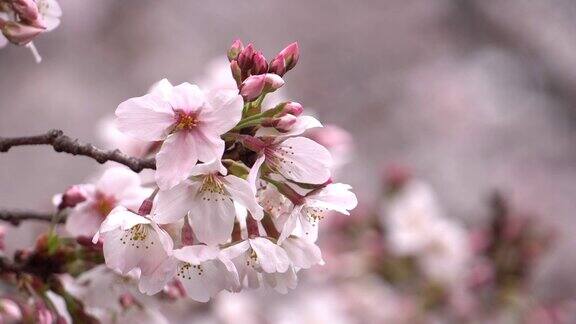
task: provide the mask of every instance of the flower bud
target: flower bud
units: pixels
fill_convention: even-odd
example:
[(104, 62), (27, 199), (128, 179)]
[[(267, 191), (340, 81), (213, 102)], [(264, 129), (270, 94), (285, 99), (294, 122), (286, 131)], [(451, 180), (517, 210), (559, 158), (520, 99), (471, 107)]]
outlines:
[(24, 45), (30, 42), (34, 38), (45, 30), (44, 28), (41, 28), (22, 24), (17, 22), (11, 21), (7, 21), (1, 24), (2, 34), (12, 43), (18, 45)]
[(39, 15), (38, 6), (34, 0), (12, 0), (11, 4), (14, 11), (18, 14), (19, 18), (29, 22), (37, 21)]
[(238, 64), (239, 63), (235, 60), (232, 60), (230, 64), (230, 67), (232, 74), (233, 77), (236, 82), (237, 86), (240, 86), (242, 83), (242, 71)]
[(286, 71), (288, 71), (295, 67), (299, 59), (299, 47), (297, 42), (294, 42), (282, 50), (279, 54), (279, 55), (283, 55), (286, 68)]
[(275, 74), (267, 73), (266, 74), (256, 75), (250, 76), (244, 81), (240, 87), (240, 93), (247, 102), (252, 101), (259, 97), (263, 93), (267, 93), (272, 92), (278, 89), (284, 85), (284, 80), (279, 76)]
[(280, 112), (278, 116), (280, 117), (289, 114), (294, 116), (298, 116), (302, 114), (303, 110), (303, 106), (300, 103), (296, 102), (288, 102), (284, 104), (284, 105), (281, 112)]
[(256, 52), (253, 57), (253, 61), (252, 74), (257, 75), (266, 73), (268, 70), (268, 64), (266, 60), (266, 59), (261, 52)]
[(81, 186), (74, 185), (67, 189), (62, 196), (59, 204), (58, 205), (58, 209), (73, 208), (78, 204), (86, 200), (85, 192)]
[(241, 53), (244, 48), (243, 44), (242, 43), (239, 39), (236, 39), (232, 44), (227, 54), (229, 61), (232, 61), (237, 59), (239, 54)]
[(241, 85), (240, 88), (240, 94), (247, 102), (252, 101), (259, 97), (262, 93), (264, 89), (265, 83), (265, 75), (256, 75), (248, 77)]
[(271, 62), (269, 66), (269, 72), (272, 73), (282, 76), (286, 73), (286, 67), (284, 57), (282, 54), (278, 54)]
[(281, 132), (286, 132), (290, 131), (296, 122), (297, 121), (297, 117), (293, 115), (289, 114), (286, 115), (281, 117), (277, 119), (277, 122), (275, 126), (276, 129)]
[(238, 56), (237, 60), (239, 65), (242, 70), (247, 71), (253, 66), (253, 62), (254, 50), (253, 44), (250, 43), (249, 45), (242, 50)]

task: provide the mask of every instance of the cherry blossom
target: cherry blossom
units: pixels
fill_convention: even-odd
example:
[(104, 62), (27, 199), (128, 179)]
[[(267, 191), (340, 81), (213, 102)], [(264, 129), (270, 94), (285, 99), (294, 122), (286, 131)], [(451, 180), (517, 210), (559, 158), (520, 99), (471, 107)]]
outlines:
[(188, 214), (195, 233), (200, 242), (213, 245), (228, 241), (232, 232), (236, 213), (234, 203), (242, 205), (257, 219), (261, 219), (263, 215), (262, 207), (257, 203), (254, 190), (247, 181), (233, 175), (222, 176), (223, 168), (218, 160), (212, 163), (197, 165), (191, 172), (192, 177), (172, 189), (165, 191), (161, 191), (158, 195), (152, 217), (157, 222), (161, 224), (171, 223), (179, 220)]
[(149, 219), (145, 217), (129, 211), (124, 207), (118, 206), (110, 213), (93, 238), (93, 242), (97, 242), (100, 237), (103, 241), (103, 250), (106, 263), (109, 267), (123, 274), (126, 274), (135, 269), (139, 268), (142, 274), (152, 273), (168, 256), (172, 252), (173, 246), (173, 242), (170, 236), (155, 223)]
[(287, 238), (298, 226), (302, 236), (313, 242), (316, 241), (318, 234), (318, 223), (328, 211), (335, 211), (345, 215), (349, 215), (349, 211), (355, 208), (357, 204), (357, 199), (354, 193), (351, 192), (351, 186), (340, 183), (331, 184), (304, 197), (302, 202), (294, 207), (290, 214), (286, 215), (279, 240), (281, 242)]
[[(152, 190), (142, 187), (138, 175), (124, 167), (116, 167), (106, 170), (95, 184), (83, 184), (77, 186), (78, 195), (83, 197), (84, 201), (77, 203), (70, 211), (66, 223), (66, 230), (74, 236), (85, 236), (92, 237), (96, 232), (108, 214), (117, 206), (123, 206), (130, 209), (137, 210), (143, 200), (151, 194)], [(56, 202), (60, 203), (60, 198), (56, 198)]]
[(144, 96), (130, 99), (120, 104), (116, 111), (119, 129), (126, 134), (145, 141), (164, 141), (156, 157), (157, 163), (156, 181), (161, 189), (170, 189), (186, 178), (194, 166), (198, 161), (209, 162), (220, 158), (224, 150), (224, 141), (219, 137), (237, 124), (241, 117), (242, 106), (242, 99), (237, 90), (216, 90), (205, 93), (195, 85), (184, 83), (174, 87), (165, 79), (156, 90)]

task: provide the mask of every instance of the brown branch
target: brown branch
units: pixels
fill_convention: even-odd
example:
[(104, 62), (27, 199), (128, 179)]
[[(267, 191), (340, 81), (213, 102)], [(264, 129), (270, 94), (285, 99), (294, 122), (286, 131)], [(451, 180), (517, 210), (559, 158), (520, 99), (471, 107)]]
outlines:
[[(50, 213), (45, 213), (30, 211), (18, 210), (12, 211), (4, 210), (0, 210), (0, 220), (8, 222), (15, 226), (20, 225), (21, 222), (25, 220), (35, 220), (40, 221), (51, 222), (54, 215)], [(65, 215), (61, 215), (58, 219), (58, 223), (64, 223), (66, 219)]]
[(115, 161), (128, 167), (135, 172), (139, 172), (145, 169), (156, 169), (156, 164), (154, 158), (141, 159), (129, 156), (123, 153), (119, 150), (103, 150), (98, 148), (91, 144), (84, 143), (80, 143), (77, 139), (73, 139), (63, 134), (62, 130), (51, 130), (42, 135), (22, 137), (16, 137), (6, 138), (0, 137), (0, 152), (6, 152), (11, 148), (15, 146), (38, 145), (51, 145), (56, 152), (63, 152), (75, 155), (81, 155), (89, 157), (102, 164), (108, 161)]

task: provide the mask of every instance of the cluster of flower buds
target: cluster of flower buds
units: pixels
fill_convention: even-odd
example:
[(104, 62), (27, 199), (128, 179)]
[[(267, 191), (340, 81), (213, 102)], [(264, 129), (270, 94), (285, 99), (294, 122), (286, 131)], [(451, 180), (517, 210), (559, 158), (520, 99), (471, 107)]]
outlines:
[(264, 107), (264, 97), (284, 83), (280, 75), (294, 67), (298, 59), (298, 45), (294, 43), (282, 51), (270, 64), (250, 45), (244, 48), (237, 40), (228, 53), (233, 66), (238, 67), (240, 77), (237, 88), (202, 89), (189, 83), (174, 86), (167, 80), (159, 81), (145, 96), (129, 99), (116, 108), (116, 123), (121, 132), (137, 140), (150, 143), (146, 156), (155, 157), (156, 169), (152, 183), (144, 184), (140, 175), (122, 167), (108, 168), (95, 183), (73, 186), (53, 201), (59, 208), (68, 212), (66, 228), (71, 235), (82, 237), (93, 236), (93, 243), (102, 243), (106, 265), (121, 275), (137, 274), (139, 291), (151, 295), (162, 292), (175, 298), (185, 293), (194, 300), (207, 301), (222, 290), (237, 292), (247, 288), (270, 287), (283, 293), (296, 287), (298, 271), (323, 263), (320, 249), (316, 244), (319, 221), (332, 211), (346, 214), (358, 204), (349, 185), (332, 182), (332, 157), (328, 149), (303, 135), (306, 130), (323, 126), (313, 117), (304, 115), (304, 107), (296, 102), (283, 102), (271, 107)]
[[(0, 0), (0, 30), (3, 34), (0, 37), (0, 47), (4, 46), (8, 42), (17, 45), (28, 45), (32, 47), (31, 43), (39, 34), (53, 30), (59, 25), (62, 12), (58, 3), (54, 0)], [(39, 59), (36, 52), (37, 60)]]
[(241, 96), (247, 101), (252, 101), (278, 89), (284, 85), (282, 77), (286, 72), (294, 68), (299, 58), (299, 48), (297, 43), (292, 43), (284, 49), (269, 63), (261, 52), (254, 49), (254, 47), (251, 43), (245, 47), (239, 39), (233, 42), (228, 52), (228, 57), (232, 74), (239, 88)]

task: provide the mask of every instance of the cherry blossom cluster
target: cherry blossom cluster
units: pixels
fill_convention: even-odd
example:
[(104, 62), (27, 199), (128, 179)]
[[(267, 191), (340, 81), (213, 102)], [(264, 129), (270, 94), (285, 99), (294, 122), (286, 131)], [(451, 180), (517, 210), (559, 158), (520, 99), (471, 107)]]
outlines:
[(333, 160), (329, 149), (302, 134), (309, 129), (323, 127), (315, 117), (305, 115), (301, 104), (289, 100), (271, 104), (266, 97), (283, 86), (285, 74), (298, 63), (299, 49), (296, 43), (289, 45), (269, 62), (252, 44), (245, 46), (239, 41), (235, 41), (228, 52), (229, 67), (225, 74), (226, 84), (204, 89), (186, 82), (176, 86), (164, 79), (155, 84), (147, 94), (123, 101), (115, 111), (118, 131), (141, 144), (140, 157), (155, 157), (156, 169), (153, 174), (137, 174), (124, 167), (110, 167), (93, 183), (74, 186), (55, 198), (55, 204), (62, 210), (69, 209), (65, 228), (74, 236), (93, 237), (93, 243), (102, 242), (106, 266), (120, 274), (135, 276), (140, 291), (151, 296), (164, 290), (176, 281), (192, 299), (205, 302), (221, 291), (238, 292), (244, 289), (266, 287), (284, 293), (297, 286), (297, 272), (324, 263), (317, 243), (319, 221), (332, 211), (347, 215), (358, 203), (350, 185), (332, 182)]
[(33, 39), (42, 33), (50, 31), (58, 27), (62, 13), (60, 6), (55, 0), (0, 0), (0, 48), (5, 46), (9, 42), (16, 45), (25, 45), (31, 49), (37, 61), (41, 60), (32, 42)]

